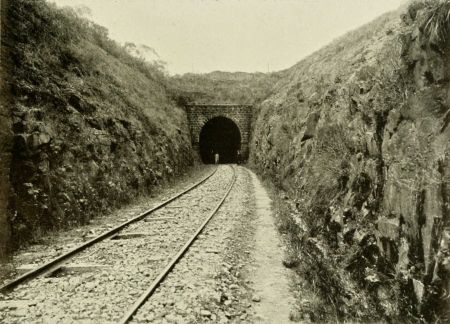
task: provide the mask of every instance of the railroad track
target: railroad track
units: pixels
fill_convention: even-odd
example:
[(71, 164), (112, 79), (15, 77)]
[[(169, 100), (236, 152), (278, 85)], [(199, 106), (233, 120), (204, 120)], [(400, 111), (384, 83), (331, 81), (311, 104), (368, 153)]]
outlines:
[[(135, 301), (131, 307), (129, 302), (121, 303), (122, 313), (119, 323), (127, 323), (153, 293), (182, 257), (220, 208), (230, 192), (236, 179), (236, 173), (233, 165), (216, 169), (210, 174), (185, 190), (145, 212), (94, 238), (58, 257), (0, 287), (0, 292), (7, 296), (14, 293), (18, 290), (25, 289), (17, 296), (22, 296), (27, 293), (27, 285), (35, 292), (40, 290), (40, 284), (69, 284), (76, 276), (68, 265), (70, 261), (78, 262), (82, 261), (89, 265), (94, 260), (101, 260), (106, 261), (98, 268), (108, 275), (108, 267), (115, 270), (116, 276), (120, 276), (120, 272), (131, 272), (130, 280), (119, 280), (132, 286), (132, 295)], [(232, 175), (226, 186), (217, 186), (211, 178), (215, 176), (224, 178), (224, 171), (227, 167), (232, 169)], [(82, 282), (74, 288), (76, 293), (82, 293), (87, 297), (92, 290), (92, 284), (88, 287)], [(120, 256), (129, 255), (118, 263), (116, 259), (102, 256), (104, 252)], [(118, 311), (107, 315), (116, 322), (118, 318)], [(179, 238), (171, 234), (171, 229), (178, 227)], [(159, 252), (156, 258), (148, 253), (150, 249)], [(97, 269), (91, 266), (85, 266), (88, 271)], [(109, 276), (106, 281), (114, 281), (114, 277)], [(49, 278), (56, 278), (56, 282), (45, 280)], [(81, 278), (90, 278), (89, 274)], [(211, 198), (214, 203), (211, 209)], [(160, 248), (155, 250), (156, 243)], [(123, 243), (129, 241), (134, 241), (134, 243)], [(34, 284), (38, 279), (42, 282)], [(129, 246), (131, 253), (126, 251)], [(184, 222), (190, 224), (184, 227)], [(131, 271), (136, 266), (137, 271)], [(132, 280), (135, 275), (137, 280)], [(148, 269), (143, 268), (146, 264)]]

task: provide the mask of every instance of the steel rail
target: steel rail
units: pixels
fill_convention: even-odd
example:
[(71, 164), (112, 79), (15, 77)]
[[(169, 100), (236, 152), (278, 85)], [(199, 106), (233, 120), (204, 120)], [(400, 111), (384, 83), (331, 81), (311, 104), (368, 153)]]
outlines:
[(138, 221), (139, 221), (148, 216), (152, 213), (162, 208), (200, 185), (213, 176), (216, 173), (217, 169), (216, 167), (213, 172), (202, 179), (198, 182), (154, 207), (125, 222), (102, 234), (76, 247), (56, 258), (16, 278), (0, 287), (0, 293), (4, 293), (13, 289), (24, 282), (34, 279), (45, 273), (55, 270), (72, 257), (89, 247), (112, 236), (122, 230), (129, 225)]
[(200, 226), (197, 230), (190, 238), (187, 242), (178, 252), (167, 265), (149, 287), (132, 306), (128, 311), (122, 318), (118, 323), (120, 324), (124, 324), (128, 323), (133, 317), (142, 305), (150, 298), (158, 287), (172, 270), (177, 263), (184, 255), (215, 214), (216, 214), (228, 196), (236, 180), (236, 173), (235, 168), (231, 166), (233, 172), (233, 176), (230, 182), (226, 192), (222, 198), (210, 214)]

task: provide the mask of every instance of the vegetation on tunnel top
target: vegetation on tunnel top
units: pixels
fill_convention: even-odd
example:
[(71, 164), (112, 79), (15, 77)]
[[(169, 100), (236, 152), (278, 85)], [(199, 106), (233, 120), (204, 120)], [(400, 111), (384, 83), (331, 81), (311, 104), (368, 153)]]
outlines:
[(182, 75), (172, 76), (169, 81), (174, 98), (180, 105), (193, 104), (223, 103), (228, 104), (255, 104), (262, 101), (271, 95), (273, 87), (284, 76), (285, 72), (262, 73), (228, 72), (215, 71), (210, 73), (202, 74), (197, 74), (189, 73)]

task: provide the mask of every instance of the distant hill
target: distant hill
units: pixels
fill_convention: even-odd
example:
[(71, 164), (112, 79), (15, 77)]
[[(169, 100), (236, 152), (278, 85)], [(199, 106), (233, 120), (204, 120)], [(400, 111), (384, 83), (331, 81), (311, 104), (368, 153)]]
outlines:
[(170, 79), (171, 88), (178, 102), (182, 104), (189, 103), (219, 103), (242, 104), (252, 104), (262, 101), (270, 95), (274, 86), (283, 76), (285, 72), (265, 73), (226, 72), (216, 71), (211, 73), (201, 74), (188, 73), (180, 76), (175, 76)]

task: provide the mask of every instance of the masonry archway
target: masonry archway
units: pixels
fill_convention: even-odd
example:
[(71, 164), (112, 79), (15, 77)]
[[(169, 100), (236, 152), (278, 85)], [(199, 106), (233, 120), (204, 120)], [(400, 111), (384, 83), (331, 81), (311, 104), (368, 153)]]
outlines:
[(204, 163), (214, 163), (214, 153), (219, 153), (220, 163), (237, 163), (237, 151), (241, 149), (241, 133), (238, 127), (234, 121), (228, 118), (219, 116), (221, 117), (215, 117), (206, 122), (200, 131), (199, 142), (200, 155)]
[[(247, 160), (249, 155), (249, 142), (251, 129), (252, 113), (253, 105), (237, 104), (218, 104), (211, 103), (207, 104), (190, 104), (185, 107), (188, 119), (193, 150), (198, 154), (198, 158), (202, 160), (205, 153), (201, 155), (200, 144), (200, 133), (207, 122), (218, 117), (222, 117), (231, 120), (237, 126), (240, 136), (240, 148), (242, 161)], [(204, 160), (210, 161), (211, 157), (206, 156)], [(210, 156), (211, 152), (208, 153)]]

